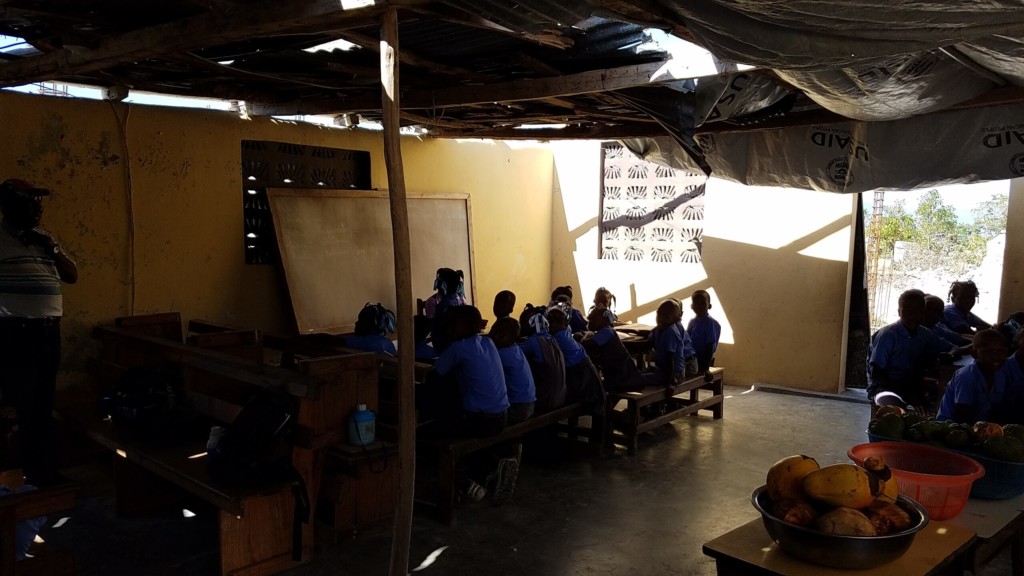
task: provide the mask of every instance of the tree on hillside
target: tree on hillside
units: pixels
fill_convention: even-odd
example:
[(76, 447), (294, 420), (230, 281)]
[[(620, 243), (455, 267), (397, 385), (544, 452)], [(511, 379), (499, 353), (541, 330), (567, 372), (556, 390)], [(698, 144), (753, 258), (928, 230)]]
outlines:
[(973, 225), (975, 232), (984, 239), (988, 240), (1005, 231), (1006, 227), (1008, 204), (1008, 194), (994, 194), (990, 199), (982, 202), (972, 212), (974, 220)]
[(868, 235), (879, 239), (879, 255), (884, 258), (892, 258), (895, 242), (915, 240), (917, 231), (914, 216), (907, 211), (903, 200), (899, 200), (892, 204), (885, 205), (882, 210), (882, 217), (878, 225), (878, 231), (869, 226)]

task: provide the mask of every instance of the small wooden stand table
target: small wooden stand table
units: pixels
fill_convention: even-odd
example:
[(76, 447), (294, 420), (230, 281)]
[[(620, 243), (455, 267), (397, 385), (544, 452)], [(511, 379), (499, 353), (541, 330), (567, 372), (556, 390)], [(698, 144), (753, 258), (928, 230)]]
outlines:
[(1001, 500), (989, 500), (970, 498), (962, 512), (946, 522), (968, 529), (976, 533), (976, 541), (966, 556), (966, 568), (973, 573), (977, 573), (1008, 546), (1011, 548), (1012, 576), (1024, 576), (1024, 510), (1024, 494), (1011, 499)]
[(758, 518), (704, 544), (703, 553), (716, 559), (717, 572), (719, 576), (837, 576), (855, 573), (860, 576), (918, 576), (961, 575), (964, 569), (965, 555), (975, 539), (975, 533), (969, 529), (944, 522), (930, 522), (916, 537), (911, 547), (904, 555), (890, 563), (872, 569), (851, 571), (831, 568), (805, 562), (784, 552), (773, 541), (765, 530), (762, 520)]

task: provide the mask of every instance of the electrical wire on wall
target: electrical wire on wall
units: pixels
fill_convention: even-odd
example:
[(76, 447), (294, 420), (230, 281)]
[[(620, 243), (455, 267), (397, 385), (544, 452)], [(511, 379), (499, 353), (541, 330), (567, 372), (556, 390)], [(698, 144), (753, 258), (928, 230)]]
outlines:
[(128, 216), (129, 266), (130, 299), (129, 306), (129, 315), (135, 315), (136, 291), (136, 256), (135, 252), (136, 246), (135, 229), (136, 231), (134, 212), (132, 179), (131, 172), (131, 161), (127, 137), (127, 127), (131, 111), (131, 105), (125, 105), (125, 114), (123, 120), (117, 110), (117, 102), (107, 101), (115, 118), (118, 128), (124, 156), (124, 175)]

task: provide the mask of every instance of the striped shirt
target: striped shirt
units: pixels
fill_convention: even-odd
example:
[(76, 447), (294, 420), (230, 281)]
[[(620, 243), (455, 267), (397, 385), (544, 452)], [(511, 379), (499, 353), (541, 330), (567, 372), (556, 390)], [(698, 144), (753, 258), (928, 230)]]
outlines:
[(52, 256), (46, 254), (41, 247), (25, 245), (12, 234), (17, 231), (3, 222), (0, 232), (0, 317), (42, 318), (62, 316), (61, 280)]

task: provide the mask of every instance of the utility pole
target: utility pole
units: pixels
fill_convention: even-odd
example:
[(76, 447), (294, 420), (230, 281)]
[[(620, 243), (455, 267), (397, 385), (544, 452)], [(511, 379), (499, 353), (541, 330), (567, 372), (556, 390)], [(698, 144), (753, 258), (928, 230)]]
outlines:
[(878, 264), (880, 248), (881, 223), (883, 215), (884, 191), (875, 189), (870, 223), (867, 232), (867, 283), (869, 322), (874, 315), (876, 291), (878, 283)]

